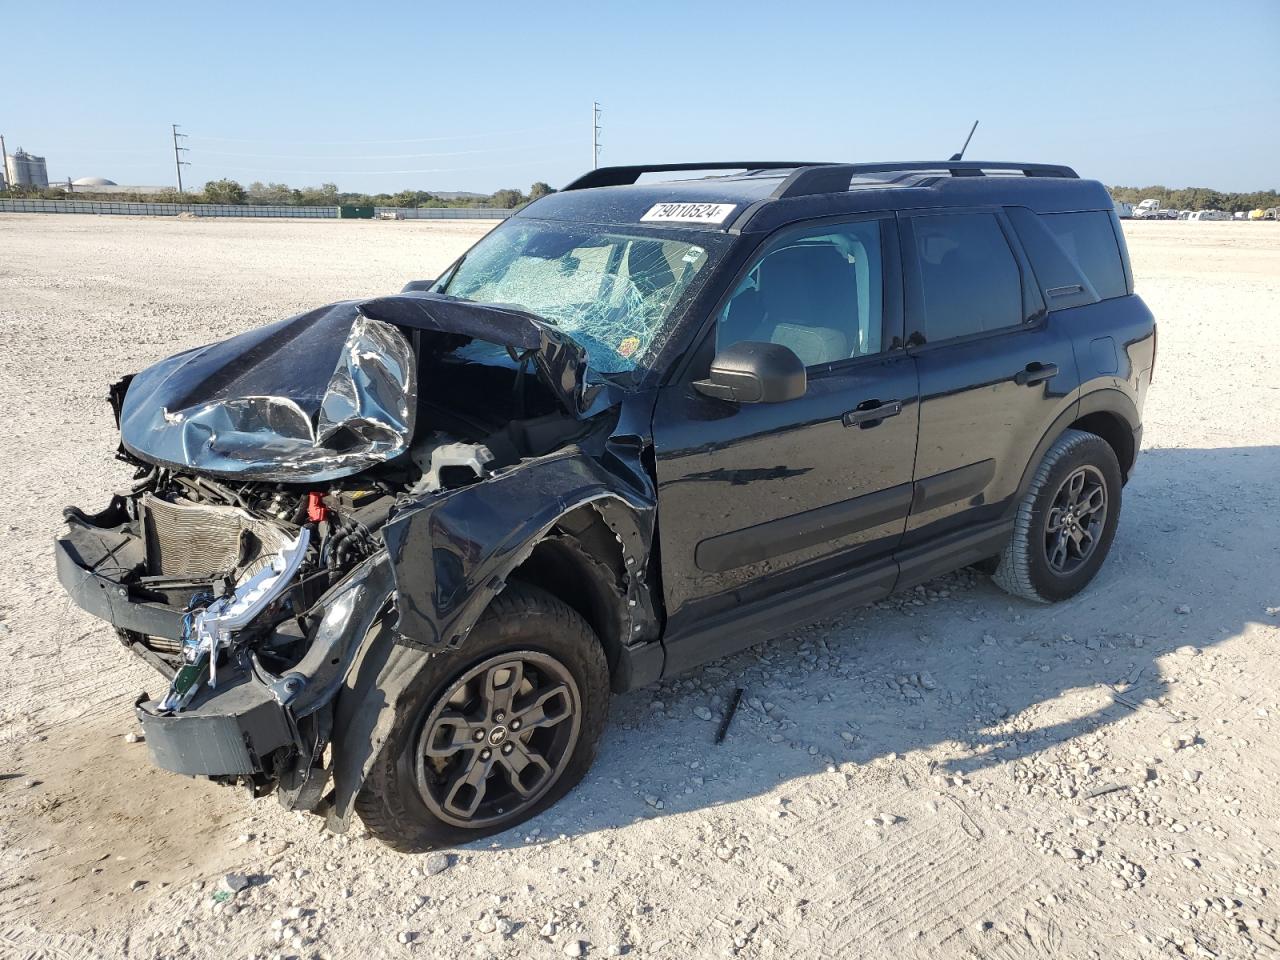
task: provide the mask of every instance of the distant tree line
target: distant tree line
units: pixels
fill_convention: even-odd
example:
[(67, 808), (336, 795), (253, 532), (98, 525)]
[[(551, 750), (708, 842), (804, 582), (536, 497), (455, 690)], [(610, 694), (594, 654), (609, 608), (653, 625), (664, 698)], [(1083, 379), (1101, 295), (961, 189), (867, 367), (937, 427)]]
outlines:
[[(340, 191), (334, 183), (298, 188), (282, 183), (251, 182), (247, 187), (230, 178), (206, 182), (202, 191), (181, 193), (168, 189), (152, 193), (124, 192), (99, 193), (85, 188), (70, 192), (58, 185), (43, 189), (15, 187), (0, 192), (0, 197), (18, 198), (72, 199), (155, 202), (311, 206), (362, 205), (411, 208), (490, 207), (514, 209), (555, 191), (546, 182), (535, 182), (526, 194), (515, 188), (501, 189), (491, 194), (443, 197), (428, 191), (409, 190), (374, 194)], [(1172, 188), (1157, 185), (1144, 187), (1112, 186), (1108, 188), (1113, 198), (1135, 204), (1150, 197), (1158, 200), (1163, 208), (1200, 210), (1217, 209), (1233, 212), (1280, 206), (1280, 193), (1274, 190), (1246, 193), (1224, 192), (1205, 187)]]
[(1280, 194), (1273, 190), (1244, 193), (1224, 192), (1202, 187), (1193, 187), (1172, 189), (1161, 185), (1141, 187), (1112, 186), (1108, 188), (1113, 199), (1135, 204), (1149, 198), (1157, 199), (1161, 207), (1182, 210), (1222, 210), (1230, 212), (1245, 211), (1280, 206)]
[(355, 205), (412, 208), (492, 207), (514, 209), (555, 191), (546, 182), (535, 182), (527, 194), (515, 188), (502, 189), (488, 195), (442, 197), (427, 191), (404, 190), (394, 194), (387, 193), (371, 194), (340, 191), (335, 183), (324, 183), (317, 187), (294, 188), (282, 183), (253, 182), (246, 187), (234, 179), (222, 179), (206, 183), (202, 191), (180, 193), (174, 188), (151, 193), (135, 192), (98, 192), (85, 188), (69, 192), (65, 187), (53, 186), (44, 189), (16, 187), (0, 192), (0, 197), (11, 198), (74, 199), (143, 202), (313, 206)]

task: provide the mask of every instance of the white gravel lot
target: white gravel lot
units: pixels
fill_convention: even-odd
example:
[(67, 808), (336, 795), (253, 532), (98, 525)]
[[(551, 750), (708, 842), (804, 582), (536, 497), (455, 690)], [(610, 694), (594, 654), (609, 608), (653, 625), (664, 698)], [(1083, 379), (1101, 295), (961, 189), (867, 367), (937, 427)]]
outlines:
[[(1271, 957), (1278, 953), (1280, 641), (1280, 224), (1130, 223), (1127, 228), (1139, 289), (1160, 320), (1159, 359), (1147, 409), (1145, 443), (1111, 556), (1095, 584), (1071, 602), (1044, 608), (1013, 600), (970, 571), (831, 619), (676, 680), (617, 699), (597, 766), (563, 802), (526, 827), (434, 860), (391, 853), (356, 828), (342, 839), (268, 801), (151, 769), (144, 744), (130, 743), (133, 699), (161, 681), (122, 651), (108, 628), (71, 606), (54, 578), (51, 542), (66, 503), (96, 509), (125, 477), (103, 391), (108, 382), (175, 352), (323, 302), (396, 290), (408, 279), (433, 276), (489, 226), (475, 223), (195, 221), (0, 215), (0, 387), (5, 537), (0, 580), (0, 957), (584, 957), (1013, 958)], [(724, 745), (695, 710), (718, 715), (736, 686), (747, 693)], [(240, 892), (223, 892), (226, 874), (249, 878)]]

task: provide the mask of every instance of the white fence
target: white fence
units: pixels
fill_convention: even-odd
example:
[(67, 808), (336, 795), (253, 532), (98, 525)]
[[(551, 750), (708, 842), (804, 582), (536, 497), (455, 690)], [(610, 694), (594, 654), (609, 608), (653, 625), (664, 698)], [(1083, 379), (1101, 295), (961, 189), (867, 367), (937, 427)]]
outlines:
[[(27, 199), (0, 199), (0, 213), (50, 213), (149, 216), (175, 216), (186, 213), (199, 217), (301, 218), (339, 218), (338, 206), (318, 206), (199, 204)], [(375, 215), (392, 214), (398, 219), (506, 219), (516, 211), (506, 209), (461, 207), (457, 208), (414, 208), (376, 207)]]
[(376, 216), (390, 215), (398, 219), (505, 219), (513, 215), (516, 211), (510, 209), (496, 208), (461, 207), (453, 208), (405, 208), (380, 206), (375, 208)]

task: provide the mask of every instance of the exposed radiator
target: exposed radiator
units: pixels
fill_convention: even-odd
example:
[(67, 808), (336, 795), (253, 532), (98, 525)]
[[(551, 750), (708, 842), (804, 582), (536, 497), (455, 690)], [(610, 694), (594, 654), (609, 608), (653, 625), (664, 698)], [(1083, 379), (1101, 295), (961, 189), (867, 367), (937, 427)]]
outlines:
[(200, 578), (231, 574), (238, 580), (254, 572), (290, 541), (285, 532), (273, 525), (255, 518), (239, 508), (225, 506), (171, 502), (147, 493), (141, 500), (143, 525), (145, 531), (148, 572), (154, 575)]

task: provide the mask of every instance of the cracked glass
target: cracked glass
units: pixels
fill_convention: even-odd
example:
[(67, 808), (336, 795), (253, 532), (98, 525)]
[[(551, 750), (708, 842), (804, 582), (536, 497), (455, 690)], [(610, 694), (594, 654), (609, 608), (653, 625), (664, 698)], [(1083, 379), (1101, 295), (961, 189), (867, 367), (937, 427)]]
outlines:
[(478, 243), (438, 288), (441, 293), (472, 301), (514, 306), (547, 321), (586, 350), (590, 366), (601, 373), (627, 373), (640, 367), (660, 348), (672, 331), (673, 311), (681, 296), (709, 260), (706, 247), (688, 241), (582, 225), (511, 221)]

